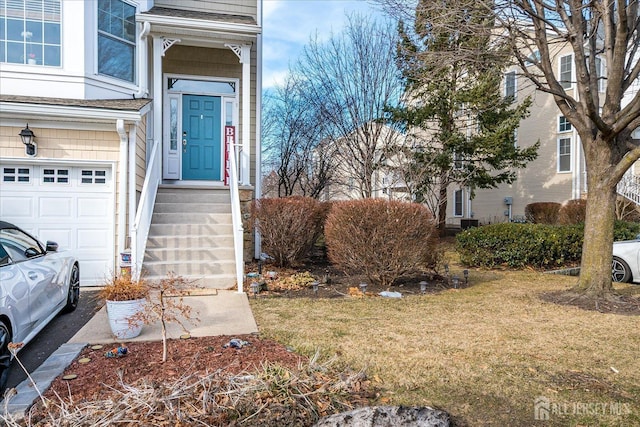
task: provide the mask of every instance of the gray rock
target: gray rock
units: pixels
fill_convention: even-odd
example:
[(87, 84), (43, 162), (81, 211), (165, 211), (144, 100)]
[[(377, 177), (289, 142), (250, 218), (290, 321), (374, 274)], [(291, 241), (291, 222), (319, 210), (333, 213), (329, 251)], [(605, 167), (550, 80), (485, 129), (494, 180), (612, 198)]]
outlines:
[(398, 426), (413, 427), (450, 427), (450, 417), (446, 412), (427, 407), (381, 406), (376, 407), (364, 407), (341, 413), (328, 416), (318, 421), (314, 427), (394, 427)]

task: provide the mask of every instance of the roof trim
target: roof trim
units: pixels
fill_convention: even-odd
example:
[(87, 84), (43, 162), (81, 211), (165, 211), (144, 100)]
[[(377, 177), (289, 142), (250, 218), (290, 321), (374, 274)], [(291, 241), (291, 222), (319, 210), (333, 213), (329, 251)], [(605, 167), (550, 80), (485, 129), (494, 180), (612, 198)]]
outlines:
[(162, 25), (170, 27), (174, 27), (203, 30), (255, 35), (262, 33), (261, 27), (256, 24), (227, 23), (218, 21), (208, 21), (200, 19), (178, 17), (157, 15), (147, 12), (136, 15), (136, 20), (140, 22), (148, 22), (151, 24)]
[(0, 117), (30, 116), (52, 118), (57, 118), (63, 120), (70, 120), (82, 122), (111, 122), (114, 120), (121, 119), (130, 122), (134, 122), (142, 120), (143, 116), (147, 114), (151, 107), (151, 102), (147, 103), (139, 109), (132, 110), (128, 110), (108, 108), (103, 108), (92, 106), (62, 105), (53, 103), (49, 104), (30, 102), (20, 102), (0, 100)]

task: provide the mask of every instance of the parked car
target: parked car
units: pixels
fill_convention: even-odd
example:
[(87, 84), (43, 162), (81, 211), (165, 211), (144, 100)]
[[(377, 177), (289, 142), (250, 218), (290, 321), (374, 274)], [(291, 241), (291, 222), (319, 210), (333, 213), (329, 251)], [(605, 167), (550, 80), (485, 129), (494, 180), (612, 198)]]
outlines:
[(10, 342), (27, 344), (47, 323), (61, 311), (71, 312), (76, 309), (79, 299), (79, 263), (75, 258), (62, 252), (57, 252), (58, 244), (48, 241), (44, 246), (34, 237), (12, 224), (0, 220), (0, 391), (5, 388), (12, 356), (8, 348)]
[(613, 247), (612, 280), (615, 282), (629, 282), (640, 283), (640, 239), (635, 240), (623, 241), (614, 242)]

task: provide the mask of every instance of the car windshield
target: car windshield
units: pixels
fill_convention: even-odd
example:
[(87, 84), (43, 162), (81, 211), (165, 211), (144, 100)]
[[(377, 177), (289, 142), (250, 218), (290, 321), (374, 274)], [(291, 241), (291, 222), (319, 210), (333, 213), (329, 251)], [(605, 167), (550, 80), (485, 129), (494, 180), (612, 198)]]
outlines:
[(19, 230), (15, 229), (2, 229), (0, 232), (0, 244), (4, 248), (4, 252), (15, 262), (19, 262), (43, 254), (43, 250), (37, 241), (30, 236)]

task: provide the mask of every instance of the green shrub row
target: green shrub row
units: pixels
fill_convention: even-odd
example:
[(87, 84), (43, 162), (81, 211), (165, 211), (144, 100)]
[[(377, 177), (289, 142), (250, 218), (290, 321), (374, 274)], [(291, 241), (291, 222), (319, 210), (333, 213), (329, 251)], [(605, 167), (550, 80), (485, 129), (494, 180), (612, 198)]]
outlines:
[[(580, 261), (584, 231), (584, 224), (558, 226), (541, 224), (526, 224), (506, 223), (485, 226), (467, 230), (457, 235), (457, 248), (462, 263), (469, 266), (489, 267), (504, 265), (514, 268), (520, 268), (529, 266), (539, 268), (552, 268), (561, 267), (568, 263)], [(640, 224), (620, 221), (616, 221), (614, 232), (614, 240), (633, 240), (640, 231)]]

